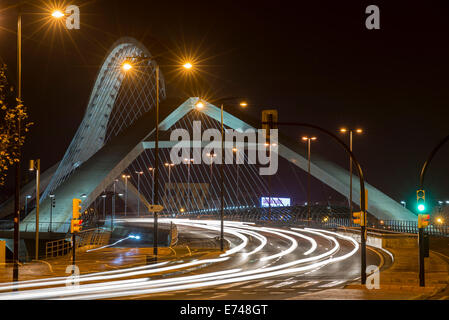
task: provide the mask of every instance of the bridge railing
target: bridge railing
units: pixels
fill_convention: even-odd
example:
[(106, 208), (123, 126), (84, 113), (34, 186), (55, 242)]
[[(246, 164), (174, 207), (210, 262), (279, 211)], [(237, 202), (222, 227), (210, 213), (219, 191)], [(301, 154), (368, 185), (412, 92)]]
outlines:
[[(255, 208), (239, 210), (224, 210), (224, 216), (225, 220), (234, 221), (241, 221), (282, 226), (310, 226), (322, 228), (335, 228), (339, 227), (358, 228), (359, 226), (353, 223), (349, 216), (349, 212), (342, 210), (333, 210), (331, 214), (329, 212), (329, 207), (322, 206), (312, 207), (310, 225), (307, 219), (307, 207), (303, 206), (296, 206), (294, 207), (275, 207), (271, 208), (271, 215), (268, 208)], [(417, 221), (389, 220), (378, 220), (373, 217), (369, 217), (367, 227), (368, 230), (379, 231), (385, 233), (405, 233), (416, 234), (418, 231)], [(449, 237), (449, 225), (432, 222), (425, 230), (428, 235), (439, 237)], [(209, 212), (206, 214), (177, 215), (181, 218), (210, 219), (219, 219), (220, 215), (219, 209), (214, 212)]]
[[(110, 236), (110, 231), (102, 228), (97, 228), (91, 229), (84, 230), (77, 234), (76, 243), (76, 249), (77, 251), (88, 246), (100, 246), (105, 245), (109, 242)], [(67, 255), (71, 253), (73, 248), (72, 243), (72, 238), (70, 236), (66, 237), (66, 238), (48, 242), (46, 244), (46, 259), (48, 259)]]

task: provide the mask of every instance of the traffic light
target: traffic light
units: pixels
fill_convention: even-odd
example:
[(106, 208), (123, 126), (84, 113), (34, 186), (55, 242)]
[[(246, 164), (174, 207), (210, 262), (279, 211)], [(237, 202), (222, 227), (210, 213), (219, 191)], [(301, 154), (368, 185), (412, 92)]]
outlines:
[(418, 217), (418, 228), (424, 228), (428, 226), (429, 224), (430, 219), (430, 215), (428, 214), (419, 214)]
[(366, 226), (365, 215), (366, 214), (362, 211), (358, 212), (353, 212), (353, 223), (362, 226)]
[(425, 198), (425, 190), (417, 190), (417, 208), (419, 212), (424, 212), (426, 211)]
[(82, 229), (82, 224), (83, 220), (71, 220), (71, 233), (79, 233)]
[(72, 207), (73, 211), (72, 215), (72, 219), (75, 220), (79, 219), (81, 215), (81, 206), (82, 200), (78, 199), (73, 199), (72, 202)]
[(83, 221), (79, 219), (81, 215), (81, 211), (82, 207), (81, 206), (82, 200), (78, 199), (73, 199), (72, 202), (72, 212), (71, 229), (71, 233), (77, 233), (81, 231), (82, 227), (81, 225)]

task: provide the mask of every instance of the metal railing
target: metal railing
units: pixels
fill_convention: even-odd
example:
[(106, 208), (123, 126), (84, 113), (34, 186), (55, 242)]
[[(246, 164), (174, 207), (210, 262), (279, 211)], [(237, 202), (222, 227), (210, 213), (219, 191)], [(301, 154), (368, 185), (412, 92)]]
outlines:
[[(224, 219), (231, 221), (242, 221), (283, 226), (289, 226), (308, 225), (323, 228), (336, 228), (340, 227), (357, 228), (361, 226), (355, 224), (348, 217), (350, 212), (342, 212), (342, 210), (335, 211), (330, 215), (328, 211), (328, 207), (322, 206), (318, 206), (312, 207), (312, 218), (310, 222), (307, 221), (307, 211), (304, 206), (296, 206), (294, 207), (271, 208), (271, 216), (267, 208), (258, 208), (227, 210), (224, 211)], [(378, 220), (371, 216), (368, 218), (367, 229), (385, 233), (402, 233), (417, 234), (418, 230), (417, 221), (387, 220)], [(449, 225), (431, 221), (425, 232), (431, 236), (440, 237), (449, 237)], [(178, 215), (179, 218), (212, 219), (219, 219), (219, 209), (213, 213), (201, 214)]]
[[(109, 242), (110, 236), (110, 231), (105, 229), (88, 229), (80, 232), (76, 237), (76, 250), (86, 246), (100, 246), (105, 245)], [(46, 259), (64, 256), (72, 252), (72, 240), (71, 236), (66, 238), (52, 241), (46, 243)]]

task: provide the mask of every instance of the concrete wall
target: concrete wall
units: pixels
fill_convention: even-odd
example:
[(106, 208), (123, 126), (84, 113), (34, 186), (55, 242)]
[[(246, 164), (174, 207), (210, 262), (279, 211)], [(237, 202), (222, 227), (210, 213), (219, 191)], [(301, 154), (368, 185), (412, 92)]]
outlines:
[(4, 268), (5, 266), (6, 248), (6, 242), (4, 241), (0, 241), (0, 268)]

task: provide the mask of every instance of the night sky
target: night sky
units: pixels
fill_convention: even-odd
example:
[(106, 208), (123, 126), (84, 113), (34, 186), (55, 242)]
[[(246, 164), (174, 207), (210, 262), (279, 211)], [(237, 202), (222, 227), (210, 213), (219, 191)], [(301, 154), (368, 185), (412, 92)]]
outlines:
[[(364, 170), (368, 182), (395, 199), (412, 201), (418, 182), (419, 169), (434, 146), (449, 133), (449, 41), (449, 1), (360, 1), (161, 1), (114, 0), (90, 1), (71, 0), (67, 3), (80, 5), (81, 11), (81, 30), (70, 30), (46, 24), (46, 4), (59, 1), (29, 1), (25, 8), (23, 36), (24, 100), (35, 124), (24, 148), (24, 159), (41, 157), (43, 170), (61, 159), (81, 121), (99, 68), (110, 46), (122, 36), (134, 37), (144, 43), (158, 60), (169, 84), (168, 95), (220, 97), (231, 96), (246, 96), (251, 104), (248, 111), (258, 118), (262, 108), (275, 108), (279, 110), (281, 120), (294, 120), (312, 123), (336, 132), (341, 126), (362, 127), (366, 132), (354, 139), (354, 150)], [(2, 0), (0, 4), (0, 57), (9, 67), (11, 83), (15, 81), (15, 27), (17, 12), (14, 1)], [(449, 144), (435, 157), (426, 179), (426, 189), (435, 200), (449, 200)], [(187, 55), (195, 56), (202, 71), (197, 82), (186, 82), (171, 71), (178, 58)], [(313, 145), (313, 150), (343, 166), (348, 167), (348, 158), (327, 138), (318, 134), (319, 141)], [(380, 7), (380, 30), (366, 30), (365, 25), (365, 9), (370, 3)], [(301, 136), (312, 132), (307, 129), (290, 129), (281, 130), (299, 141)], [(12, 193), (12, 181), (0, 193)]]

